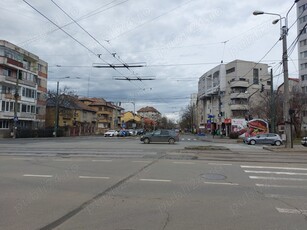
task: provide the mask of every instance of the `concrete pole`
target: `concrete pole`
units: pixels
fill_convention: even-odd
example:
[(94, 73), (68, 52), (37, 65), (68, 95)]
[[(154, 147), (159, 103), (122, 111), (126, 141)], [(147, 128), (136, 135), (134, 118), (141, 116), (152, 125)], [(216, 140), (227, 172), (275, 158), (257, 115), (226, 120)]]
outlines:
[(56, 101), (55, 112), (55, 123), (54, 132), (54, 136), (57, 137), (58, 128), (59, 120), (59, 81), (57, 81), (57, 88), (56, 99), (55, 103)]
[(17, 114), (18, 110), (18, 105), (19, 91), (18, 93), (19, 89), (18, 90), (19, 86), (19, 69), (17, 69), (17, 73), (16, 80), (15, 90), (14, 99), (15, 99), (14, 104), (14, 115), (13, 122), (14, 120), (13, 134), (13, 138), (16, 138), (17, 134), (17, 126), (18, 118)]
[(282, 60), (284, 72), (284, 93), (283, 108), (283, 112), (285, 127), (286, 142), (285, 145), (286, 148), (291, 148), (292, 137), (291, 134), (291, 126), (289, 118), (290, 101), (289, 96), (289, 88), (288, 69), (288, 63), (287, 44), (287, 31), (288, 29), (286, 25), (282, 27), (282, 31), (283, 51)]

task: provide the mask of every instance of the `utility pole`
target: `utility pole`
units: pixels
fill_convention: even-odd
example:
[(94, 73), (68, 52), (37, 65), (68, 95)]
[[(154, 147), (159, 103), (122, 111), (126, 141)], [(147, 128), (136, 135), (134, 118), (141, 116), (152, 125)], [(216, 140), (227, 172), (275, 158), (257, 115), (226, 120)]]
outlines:
[(270, 73), (271, 87), (270, 92), (271, 96), (270, 99), (271, 97), (270, 103), (271, 117), (270, 121), (271, 119), (271, 132), (274, 133), (275, 133), (275, 112), (274, 99), (275, 99), (273, 87), (273, 70), (271, 67)]
[(57, 88), (55, 106), (55, 123), (54, 132), (54, 136), (57, 137), (58, 128), (59, 122), (59, 81), (57, 81)]
[[(285, 129), (284, 127), (286, 139), (285, 146), (287, 148), (293, 148), (292, 144), (291, 146), (292, 141), (291, 128), (291, 121), (289, 120), (290, 114), (290, 104), (289, 89), (288, 68), (288, 59), (287, 46), (288, 24), (288, 16), (290, 12), (294, 6), (299, 0), (294, 0), (294, 2), (288, 11), (285, 17), (283, 17), (279, 14), (267, 12), (259, 11), (254, 11), (253, 14), (256, 15), (260, 15), (264, 14), (280, 16), (278, 17), (280, 18), (275, 20), (271, 23), (275, 24), (279, 22), (280, 22), (281, 36), (280, 40), (282, 40), (282, 58), (284, 77), (284, 89), (283, 110), (284, 123)], [(284, 25), (283, 23), (284, 20)]]
[(17, 69), (17, 73), (16, 80), (15, 90), (14, 99), (15, 99), (14, 104), (14, 115), (13, 122), (14, 120), (13, 134), (13, 138), (16, 138), (17, 136), (17, 126), (18, 118), (17, 114), (18, 110), (18, 104), (19, 92), (19, 88), (18, 90), (19, 86), (19, 69)]
[(221, 94), (220, 87), (219, 85), (218, 92), (218, 112), (219, 124), (220, 136), (222, 136), (222, 121), (221, 123), (222, 119), (221, 104), (222, 104), (221, 101)]
[(283, 111), (285, 127), (286, 142), (285, 145), (286, 148), (291, 148), (292, 139), (291, 132), (291, 125), (289, 119), (290, 100), (289, 97), (289, 88), (288, 69), (288, 63), (287, 44), (287, 32), (288, 34), (287, 22), (285, 22), (285, 25), (281, 27), (281, 32), (283, 47), (283, 51), (282, 60), (284, 72), (284, 98), (283, 103), (284, 101), (283, 107)]

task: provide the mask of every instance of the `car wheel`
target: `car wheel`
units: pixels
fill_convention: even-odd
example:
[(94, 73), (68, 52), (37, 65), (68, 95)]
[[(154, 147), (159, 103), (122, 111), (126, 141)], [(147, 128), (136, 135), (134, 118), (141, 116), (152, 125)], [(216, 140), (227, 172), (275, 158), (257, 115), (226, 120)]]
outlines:
[(168, 140), (169, 144), (174, 144), (175, 142), (176, 141), (172, 138), (171, 138)]
[(275, 141), (275, 145), (278, 146), (280, 146), (281, 145), (281, 141)]
[(149, 144), (150, 142), (149, 138), (146, 138), (143, 140), (144, 144)]
[(251, 145), (255, 145), (256, 143), (256, 141), (255, 140), (251, 140), (250, 143)]

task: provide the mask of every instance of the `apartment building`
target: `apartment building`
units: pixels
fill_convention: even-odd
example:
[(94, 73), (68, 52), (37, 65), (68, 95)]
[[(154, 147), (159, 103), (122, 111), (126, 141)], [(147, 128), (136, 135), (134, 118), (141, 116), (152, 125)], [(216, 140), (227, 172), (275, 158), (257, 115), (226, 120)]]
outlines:
[(119, 129), (121, 126), (121, 119), (123, 108), (120, 107), (115, 105), (110, 102), (108, 102), (102, 98), (81, 98), (80, 101), (92, 108), (96, 110), (97, 120), (96, 125), (97, 125), (96, 129), (96, 133), (98, 134), (102, 134), (106, 132), (107, 130), (112, 129)]
[[(268, 66), (269, 65), (241, 60), (235, 60), (227, 64), (221, 64), (204, 73), (200, 78), (198, 84), (197, 118), (198, 124), (198, 129), (201, 129), (201, 132), (210, 132), (217, 129), (222, 130), (228, 135), (232, 130), (232, 123), (238, 119), (242, 120), (257, 116), (257, 114), (253, 114), (253, 112), (249, 109), (262, 102), (271, 86), (270, 75), (268, 72)], [(266, 119), (266, 117), (262, 117), (261, 118)]]
[(161, 119), (161, 114), (158, 110), (153, 107), (149, 106), (147, 106), (142, 108), (137, 111), (138, 115), (140, 115), (142, 117), (149, 118), (154, 121), (159, 121), (157, 120)]
[[(17, 46), (5, 40), (0, 40), (0, 99), (1, 103), (0, 112), (0, 137), (9, 137), (12, 133), (14, 126), (14, 121), (18, 129), (28, 128), (33, 129), (44, 128), (45, 124), (46, 105), (47, 79), (48, 64), (36, 55)], [(15, 104), (17, 101), (17, 108), (15, 112)]]
[[(307, 34), (307, 30), (306, 26), (307, 22), (307, 0), (301, 0), (296, 4), (297, 6), (297, 30), (298, 38), (298, 60), (300, 85), (303, 93), (307, 93)], [(303, 109), (303, 113), (302, 115), (303, 117), (302, 130), (307, 130), (307, 106)]]

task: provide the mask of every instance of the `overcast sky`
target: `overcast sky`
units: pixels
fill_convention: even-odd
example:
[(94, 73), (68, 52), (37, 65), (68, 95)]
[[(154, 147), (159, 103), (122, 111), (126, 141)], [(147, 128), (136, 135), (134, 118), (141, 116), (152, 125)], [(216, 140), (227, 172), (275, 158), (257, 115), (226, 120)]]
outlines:
[[(163, 114), (177, 119), (182, 110), (188, 105), (191, 94), (197, 92), (197, 83), (202, 74), (219, 64), (222, 59), (225, 63), (238, 59), (251, 61), (267, 63), (274, 68), (274, 85), (283, 83), (280, 64), (282, 53), (281, 41), (263, 58), (280, 37), (279, 24), (273, 26), (272, 21), (277, 17), (266, 15), (252, 16), (253, 10), (261, 10), (285, 15), (294, 1), (267, 0), (249, 1), (239, 0), (233, 1), (219, 0), (215, 1), (203, 0), (91, 0), (87, 1), (41, 0), (0, 0), (0, 7), (0, 39), (9, 41), (37, 55), (49, 64), (48, 81), (48, 89), (56, 89), (56, 80), (60, 80), (60, 89), (67, 85), (81, 96), (102, 97), (109, 101), (120, 102), (125, 109), (133, 111), (133, 100), (137, 110), (145, 106), (153, 106)], [(109, 64), (134, 63), (145, 63), (147, 67), (126, 69), (105, 69), (92, 67), (94, 63)], [(289, 60), (289, 76), (298, 78), (297, 49), (294, 49)], [(156, 79), (149, 81), (127, 81), (115, 80), (114, 77), (143, 78), (151, 76)], [(297, 35), (297, 28), (295, 23), (289, 30), (288, 45), (289, 47)], [(289, 13), (289, 28), (296, 21), (296, 7)], [(66, 16), (61, 8), (71, 17)], [(70, 75), (70, 79), (62, 79)], [(61, 31), (57, 26), (62, 27)]]

